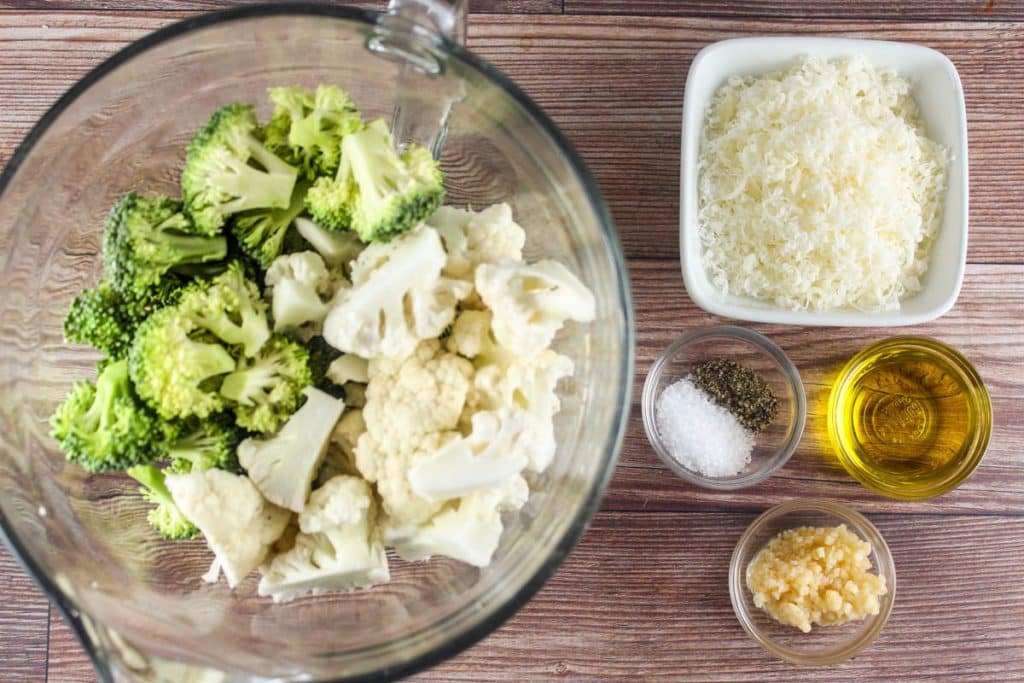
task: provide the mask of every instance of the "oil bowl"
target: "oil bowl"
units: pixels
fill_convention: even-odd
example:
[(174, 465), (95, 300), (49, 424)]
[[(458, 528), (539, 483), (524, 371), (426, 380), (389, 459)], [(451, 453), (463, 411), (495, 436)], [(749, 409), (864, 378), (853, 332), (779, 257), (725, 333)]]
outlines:
[[(894, 603), (896, 588), (895, 568), (889, 549), (878, 530), (862, 515), (836, 502), (816, 499), (788, 501), (766, 511), (752, 523), (738, 541), (731, 559), (729, 575), (729, 590), (733, 609), (740, 623), (752, 639), (773, 655), (796, 664), (818, 666), (838, 663), (854, 656), (875, 641), (887, 621)], [(800, 527), (834, 527), (842, 524), (871, 545), (871, 571), (885, 578), (887, 593), (879, 598), (879, 610), (877, 614), (841, 625), (814, 626), (808, 634), (778, 622), (754, 604), (753, 596), (746, 584), (746, 569), (759, 551), (778, 533)]]
[(841, 464), (860, 483), (880, 494), (897, 499), (914, 500), (938, 496), (959, 486), (979, 465), (987, 448), (992, 428), (992, 410), (986, 385), (968, 360), (957, 351), (937, 340), (917, 337), (895, 337), (872, 344), (851, 358), (840, 372), (830, 394), (827, 423), (830, 439)]
[[(683, 479), (698, 486), (719, 490), (735, 490), (753, 485), (765, 479), (784, 465), (793, 453), (802, 435), (806, 418), (806, 396), (798, 371), (781, 349), (763, 335), (738, 326), (712, 326), (687, 333), (670, 345), (650, 369), (645, 382), (642, 398), (642, 416), (647, 437), (655, 451), (667, 467)], [(674, 458), (659, 431), (656, 416), (656, 404), (663, 391), (674, 383), (691, 375), (697, 363), (718, 358), (736, 361), (760, 375), (778, 399), (778, 414), (767, 427), (756, 435), (750, 462), (742, 471), (730, 477), (708, 477), (687, 468)]]

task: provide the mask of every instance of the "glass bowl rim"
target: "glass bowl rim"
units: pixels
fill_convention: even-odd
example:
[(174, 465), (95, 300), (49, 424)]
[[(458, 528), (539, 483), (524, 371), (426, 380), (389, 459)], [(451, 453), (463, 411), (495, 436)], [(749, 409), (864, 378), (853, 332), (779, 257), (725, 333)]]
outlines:
[[(817, 666), (839, 663), (856, 655), (874, 642), (888, 621), (896, 598), (897, 584), (895, 566), (890, 549), (881, 533), (864, 515), (839, 502), (821, 498), (805, 498), (790, 500), (773, 506), (758, 516), (747, 528), (737, 542), (730, 560), (729, 573), (729, 593), (734, 613), (743, 628), (751, 638), (771, 654), (798, 665)], [(857, 535), (871, 544), (873, 552), (878, 558), (878, 573), (886, 577), (888, 592), (880, 600), (879, 614), (872, 617), (870, 628), (854, 641), (824, 654), (812, 655), (784, 647), (762, 634), (751, 618), (743, 598), (745, 587), (745, 567), (740, 567), (740, 558), (757, 533), (770, 521), (791, 513), (803, 511), (821, 512), (837, 518), (850, 527)]]
[[(972, 363), (959, 351), (946, 343), (932, 337), (913, 335), (897, 335), (881, 339), (866, 346), (855, 354), (843, 365), (831, 387), (827, 406), (826, 423), (830, 442), (837, 459), (847, 473), (869, 490), (894, 500), (922, 500), (937, 497), (958, 488), (977, 470), (986, 454), (991, 437), (993, 417), (991, 399), (986, 384)], [(987, 419), (972, 436), (974, 441), (973, 448), (960, 456), (957, 469), (944, 479), (929, 486), (909, 492), (897, 491), (855, 465), (838, 436), (838, 403), (841, 395), (848, 387), (851, 380), (869, 357), (881, 351), (901, 346), (912, 347), (946, 364), (956, 371), (961, 380), (976, 392), (966, 391), (969, 405), (980, 413), (987, 415)]]
[[(806, 392), (799, 371), (781, 348), (764, 335), (749, 329), (734, 325), (713, 325), (699, 328), (683, 334), (665, 349), (648, 371), (643, 388), (641, 402), (642, 419), (647, 438), (657, 455), (670, 470), (688, 482), (704, 488), (723, 491), (736, 490), (752, 486), (768, 478), (786, 464), (796, 450), (805, 429), (807, 406)], [(714, 337), (727, 338), (745, 343), (773, 360), (793, 392), (792, 408), (794, 419), (785, 441), (775, 454), (769, 458), (766, 465), (743, 476), (729, 479), (707, 477), (685, 468), (670, 455), (658, 434), (655, 416), (656, 388), (669, 361), (678, 353), (692, 344)]]
[[(456, 655), (486, 637), (523, 607), (559, 568), (587, 530), (600, 505), (619, 456), (627, 428), (634, 373), (635, 346), (634, 313), (625, 259), (612, 215), (591, 171), (564, 135), (540, 106), (505, 74), (458, 43), (439, 35), (430, 37), (434, 48), (477, 72), (516, 102), (566, 161), (585, 194), (587, 202), (598, 223), (603, 250), (617, 276), (616, 292), (624, 329), (618, 370), (622, 380), (618, 390), (618, 404), (605, 437), (604, 454), (592, 486), (562, 537), (553, 545), (551, 554), (516, 591), (479, 622), (417, 656), (396, 665), (388, 665), (359, 675), (320, 679), (321, 683), (392, 680), (420, 672)], [(0, 173), (0, 201), (19, 168), (51, 125), (89, 88), (123, 64), (161, 44), (207, 28), (241, 20), (293, 16), (310, 16), (344, 20), (375, 28), (388, 13), (307, 1), (303, 2), (273, 2), (212, 11), (176, 21), (148, 33), (115, 52), (83, 75), (52, 104), (22, 138)], [(18, 563), (57, 608), (87, 654), (100, 680), (114, 681), (110, 666), (98, 653), (74, 598), (52, 580), (23, 546), (4, 513), (0, 509), (0, 537)], [(432, 624), (402, 638), (413, 636), (436, 625)]]

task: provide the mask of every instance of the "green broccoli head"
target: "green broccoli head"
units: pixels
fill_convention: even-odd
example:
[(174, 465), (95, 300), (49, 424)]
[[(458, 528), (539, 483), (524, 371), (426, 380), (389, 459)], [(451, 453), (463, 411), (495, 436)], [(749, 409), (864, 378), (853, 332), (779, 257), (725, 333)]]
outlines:
[(94, 288), (85, 290), (73, 300), (68, 313), (63, 322), (64, 337), (68, 342), (89, 345), (99, 350), (111, 358), (118, 359), (126, 357), (136, 328), (141, 320), (131, 315), (124, 305), (121, 297), (108, 281), (102, 281)]
[(270, 88), (268, 94), (275, 107), (270, 121), (264, 130), (265, 145), (273, 152), (299, 169), (310, 180), (322, 176), (334, 176), (339, 166), (341, 141), (343, 137), (359, 129), (362, 124), (360, 114), (348, 94), (336, 86), (320, 85), (314, 94), (298, 86)]
[(166, 419), (186, 418), (192, 416), (204, 418), (224, 408), (224, 402), (217, 389), (222, 376), (234, 370), (237, 363), (228, 350), (197, 326), (192, 317), (180, 305), (162, 309), (153, 314), (139, 326), (128, 358), (129, 373), (138, 393)]
[(302, 390), (312, 383), (312, 378), (309, 366), (309, 353), (306, 348), (282, 335), (274, 335), (261, 350), (257, 357), (242, 362), (237, 370), (225, 378), (220, 390), (221, 395), (231, 402), (238, 426), (254, 431), (267, 433), (274, 432), (297, 410), (303, 399)]
[(319, 225), (333, 231), (339, 231), (348, 230), (352, 224), (352, 206), (354, 185), (334, 178), (322, 177), (317, 179), (307, 192), (305, 200), (307, 210)]
[(73, 301), (63, 322), (64, 337), (69, 342), (93, 346), (114, 360), (126, 358), (137, 328), (154, 310), (177, 303), (182, 290), (182, 284), (178, 279), (166, 278), (155, 286), (137, 294), (126, 294), (118, 291), (109, 280), (101, 280), (95, 288), (83, 290)]
[(189, 420), (182, 429), (181, 434), (169, 445), (168, 456), (171, 461), (170, 470), (175, 473), (187, 473), (195, 469), (203, 471), (213, 468), (226, 470), (235, 473), (241, 472), (236, 455), (236, 447), (246, 434), (235, 425), (231, 416), (225, 412), (202, 420)]
[(181, 203), (166, 197), (145, 198), (130, 192), (119, 200), (108, 215), (103, 240), (103, 260), (107, 277), (118, 291), (137, 298), (144, 296), (151, 290), (160, 286), (174, 270), (189, 265), (220, 261), (226, 256), (227, 242), (223, 236), (211, 236), (196, 234), (192, 223), (181, 211)]
[(433, 213), (444, 199), (443, 176), (436, 162), (426, 149), (413, 145), (400, 155), (394, 148), (394, 142), (383, 119), (377, 119), (362, 129), (343, 138), (341, 148), (341, 160), (337, 176), (333, 180), (319, 179), (307, 195), (307, 206), (315, 219), (329, 229), (348, 228), (354, 230), (364, 242), (385, 241), (414, 227)]
[(246, 357), (254, 356), (271, 335), (266, 315), (267, 305), (261, 298), (257, 285), (246, 277), (245, 265), (240, 262), (232, 262), (225, 271), (208, 282), (200, 283), (190, 286), (183, 293), (177, 308), (192, 321), (194, 327), (204, 329), (228, 345), (239, 346)]
[(306, 181), (298, 181), (295, 187), (290, 205), (284, 209), (261, 209), (245, 212), (235, 217), (231, 225), (231, 229), (244, 253), (258, 262), (263, 269), (267, 268), (273, 260), (286, 250), (286, 238), (293, 221), (304, 210), (304, 201), (309, 185)]
[(133, 465), (150, 463), (164, 457), (173, 429), (171, 425), (159, 419), (134, 393), (130, 384), (127, 360), (106, 363), (95, 384), (85, 381), (77, 383), (64, 402), (57, 409), (51, 418), (52, 434), (69, 460), (79, 463), (86, 471), (97, 472), (124, 469)]
[(298, 171), (270, 151), (257, 137), (257, 122), (251, 106), (237, 103), (218, 109), (208, 122), (194, 137), (188, 146), (182, 176), (182, 194), (186, 210), (198, 230), (206, 234), (215, 234), (232, 214), (255, 209), (283, 209), (289, 206)]
[(193, 538), (199, 534), (199, 530), (179, 509), (166, 485), (164, 472), (151, 464), (127, 468), (127, 474), (143, 485), (141, 492), (144, 499), (157, 505), (148, 514), (147, 519), (151, 526), (166, 539), (176, 540)]

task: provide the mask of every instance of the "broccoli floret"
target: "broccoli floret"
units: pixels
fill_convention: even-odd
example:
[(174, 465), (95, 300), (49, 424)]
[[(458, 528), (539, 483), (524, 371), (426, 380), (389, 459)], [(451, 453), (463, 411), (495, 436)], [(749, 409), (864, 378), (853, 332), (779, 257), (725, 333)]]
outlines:
[(198, 230), (206, 234), (216, 234), (229, 216), (247, 210), (271, 208), (285, 209), (289, 206), (298, 171), (267, 149), (257, 137), (257, 122), (251, 106), (236, 103), (217, 110), (206, 125), (196, 134), (188, 146), (181, 181), (185, 208)]
[(64, 337), (68, 342), (89, 345), (99, 350), (111, 358), (118, 359), (124, 358), (130, 348), (135, 329), (140, 321), (128, 314), (120, 296), (108, 281), (102, 281), (93, 289), (86, 289), (73, 300), (68, 313), (63, 322)]
[(176, 303), (181, 293), (181, 285), (176, 281), (166, 279), (140, 296), (122, 294), (107, 280), (101, 280), (95, 288), (83, 290), (73, 301), (63, 322), (64, 335), (67, 342), (90, 345), (104, 353), (111, 359), (118, 360), (127, 357), (137, 327), (155, 310)]
[(95, 384), (85, 381), (77, 383), (64, 402), (57, 409), (51, 418), (52, 434), (69, 460), (79, 463), (86, 471), (97, 472), (124, 469), (133, 465), (150, 463), (164, 457), (172, 427), (155, 416), (135, 395), (130, 384), (127, 360), (106, 363)]
[(197, 328), (195, 320), (179, 306), (163, 308), (149, 317), (138, 329), (128, 358), (130, 375), (138, 393), (166, 419), (185, 418), (193, 415), (204, 418), (223, 409), (224, 402), (218, 391), (220, 377), (234, 370), (237, 363), (229, 352), (201, 329)]
[(164, 473), (153, 465), (143, 465), (129, 468), (126, 473), (143, 485), (141, 492), (143, 497), (157, 506), (149, 512), (147, 519), (151, 526), (165, 538), (172, 540), (188, 539), (199, 535), (199, 529), (188, 520), (178, 507), (166, 485)]
[(321, 225), (334, 230), (353, 229), (364, 242), (385, 241), (412, 228), (432, 214), (440, 205), (444, 196), (443, 177), (437, 163), (426, 149), (413, 145), (400, 155), (394, 148), (393, 140), (383, 119), (377, 119), (359, 131), (343, 137), (341, 148), (341, 160), (336, 178), (319, 178), (307, 194), (306, 203), (311, 214)]
[(107, 277), (119, 292), (138, 298), (160, 285), (174, 269), (191, 264), (202, 264), (223, 260), (227, 250), (227, 242), (223, 236), (209, 236), (196, 234), (192, 223), (181, 211), (181, 203), (166, 197), (145, 198), (130, 192), (116, 203), (108, 216), (103, 239), (103, 260)]
[(170, 470), (175, 473), (187, 473), (195, 469), (203, 471), (213, 468), (221, 469), (236, 473), (240, 472), (236, 454), (236, 447), (245, 434), (233, 424), (231, 416), (227, 414), (219, 414), (204, 420), (190, 420), (183, 428), (179, 437), (170, 444), (167, 455), (171, 461)]
[(304, 210), (304, 201), (309, 185), (306, 181), (298, 181), (295, 187), (290, 205), (284, 209), (262, 209), (246, 212), (235, 217), (231, 225), (231, 229), (244, 253), (258, 262), (264, 269), (285, 250), (286, 236), (293, 221)]
[(207, 283), (201, 283), (188, 287), (182, 295), (178, 308), (192, 320), (194, 326), (206, 330), (225, 343), (240, 346), (244, 355), (249, 358), (256, 354), (270, 336), (270, 332), (266, 313), (267, 305), (261, 298), (257, 285), (246, 277), (244, 264), (235, 261), (222, 273)]
[(309, 367), (309, 352), (301, 345), (281, 335), (275, 335), (264, 346), (257, 357), (240, 363), (240, 368), (225, 378), (220, 390), (221, 395), (232, 402), (237, 424), (246, 429), (266, 433), (275, 432), (297, 409), (303, 398), (302, 390), (310, 384), (312, 379)]
[(362, 124), (360, 114), (348, 94), (336, 86), (320, 85), (314, 94), (298, 86), (273, 88), (268, 89), (269, 98), (276, 106), (270, 121), (264, 130), (265, 143), (268, 148), (283, 159), (296, 166), (311, 180), (319, 176), (333, 176), (338, 168), (340, 156), (340, 144), (343, 137), (359, 129)]

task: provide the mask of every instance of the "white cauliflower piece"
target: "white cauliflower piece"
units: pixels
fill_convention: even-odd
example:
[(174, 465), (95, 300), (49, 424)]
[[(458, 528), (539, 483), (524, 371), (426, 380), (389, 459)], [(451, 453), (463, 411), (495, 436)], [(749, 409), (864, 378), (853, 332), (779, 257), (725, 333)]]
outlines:
[(347, 407), (361, 409), (365, 404), (365, 386), (369, 379), (368, 370), (369, 361), (354, 354), (344, 354), (332, 362), (326, 372), (326, 377), (335, 384), (344, 387), (344, 402)]
[(282, 507), (298, 512), (302, 511), (310, 492), (313, 480), (324, 457), (332, 432), (344, 409), (344, 403), (317, 389), (310, 387), (304, 390), (307, 399), (300, 409), (292, 415), (278, 433), (267, 439), (247, 438), (240, 443), (238, 449), (239, 462), (247, 471), (254, 484), (268, 500)]
[(513, 221), (511, 208), (505, 203), (492, 205), (479, 213), (443, 205), (426, 221), (441, 234), (448, 257), (443, 273), (445, 276), (472, 281), (477, 265), (505, 260), (522, 261), (522, 248), (525, 243), (525, 230)]
[(347, 268), (353, 259), (357, 258), (365, 246), (353, 231), (334, 231), (323, 228), (308, 218), (301, 217), (294, 220), (294, 224), (299, 233), (319, 254), (327, 265), (334, 267), (339, 266)]
[(528, 484), (521, 476), (515, 476), (502, 486), (471, 493), (447, 505), (426, 523), (418, 526), (397, 524), (392, 520), (387, 520), (385, 527), (385, 543), (394, 547), (399, 556), (406, 561), (418, 561), (437, 555), (443, 555), (480, 567), (488, 566), (498, 546), (503, 529), (500, 511), (524, 506), (529, 494)]
[(337, 385), (344, 385), (349, 382), (353, 382), (365, 384), (369, 381), (368, 370), (368, 360), (351, 353), (340, 356), (329, 365), (326, 374), (327, 378)]
[(529, 443), (530, 460), (528, 468), (536, 472), (542, 472), (550, 465), (556, 450), (553, 417), (561, 407), (556, 391), (559, 380), (573, 373), (572, 360), (548, 349), (529, 359), (517, 359), (508, 364), (494, 363), (478, 368), (474, 378), (474, 386), (469, 398), (469, 410), (497, 410), (507, 407), (515, 407), (523, 412), (524, 430), (525, 434), (522, 438)]
[(476, 290), (493, 315), (492, 326), (495, 337), (502, 345), (521, 357), (530, 357), (549, 347), (555, 335), (566, 321), (591, 322), (595, 315), (595, 300), (591, 291), (563, 265), (555, 261), (546, 260), (531, 264), (523, 264), (511, 262), (481, 264), (477, 269), (475, 279)]
[(488, 310), (461, 310), (453, 325), (451, 333), (445, 341), (447, 350), (473, 360), (474, 366), (479, 367), (491, 364), (496, 364), (506, 367), (517, 360), (516, 355), (499, 344), (495, 338), (492, 329), (492, 315)]
[(368, 431), (386, 443), (401, 441), (420, 434), (454, 429), (458, 423), (473, 377), (473, 366), (468, 360), (444, 351), (437, 340), (428, 340), (419, 344), (411, 355), (401, 360), (377, 358), (371, 360), (368, 367), (368, 381), (363, 415)]
[(402, 440), (393, 439), (387, 431), (380, 436), (369, 430), (360, 437), (356, 450), (356, 465), (361, 475), (368, 481), (375, 483), (385, 512), (399, 524), (418, 524), (427, 520), (441, 508), (442, 502), (428, 500), (416, 494), (409, 480), (409, 469), (418, 459), (428, 457), (454, 439), (460, 438), (460, 433), (452, 431), (434, 432), (406, 437)]
[(309, 326), (316, 328), (322, 323), (330, 307), (329, 303), (337, 291), (346, 284), (340, 275), (329, 271), (320, 255), (312, 251), (305, 251), (278, 256), (270, 265), (265, 276), (268, 297), (271, 301), (271, 308), (275, 332)]
[(519, 474), (530, 461), (530, 440), (526, 430), (526, 413), (517, 409), (505, 408), (495, 411), (480, 411), (472, 415), (472, 430), (469, 436), (453, 439), (436, 452), (414, 459), (408, 470), (408, 478), (413, 492), (426, 500), (443, 501), (462, 497), (472, 492), (500, 486)]
[(412, 352), (420, 340), (438, 337), (453, 319), (457, 302), (471, 293), (472, 285), (441, 276), (446, 259), (440, 238), (435, 230), (423, 225), (388, 242), (372, 244), (361, 253), (352, 268), (352, 287), (341, 290), (324, 323), (323, 334), (328, 343), (340, 350), (367, 358), (388, 357), (401, 358)]
[(348, 590), (387, 582), (390, 578), (386, 553), (376, 525), (377, 512), (371, 489), (364, 480), (352, 476), (336, 476), (312, 493), (299, 518), (300, 531), (291, 549), (277, 556), (262, 568), (263, 576), (259, 585), (259, 595), (272, 595), (275, 601), (288, 600), (309, 593), (317, 594), (328, 591)]
[(271, 545), (281, 536), (290, 518), (289, 512), (266, 501), (248, 477), (217, 469), (195, 470), (186, 474), (167, 474), (165, 481), (176, 504), (185, 516), (200, 529), (232, 589), (264, 560)]
[(358, 475), (358, 470), (355, 465), (355, 448), (359, 438), (367, 430), (360, 410), (346, 410), (333, 429), (325, 457), (316, 478), (317, 485), (321, 485), (335, 476), (343, 474), (348, 475)]
[(408, 468), (417, 458), (431, 454), (459, 435), (454, 430), (458, 425), (472, 381), (473, 367), (468, 360), (444, 351), (437, 339), (420, 342), (411, 355), (403, 359), (375, 358), (369, 364), (365, 407), (362, 412), (366, 428), (355, 449), (355, 462), (359, 471), (368, 481), (375, 482), (385, 511), (399, 521), (418, 523), (424, 521), (437, 511), (440, 503), (427, 500), (415, 494), (408, 479)]

